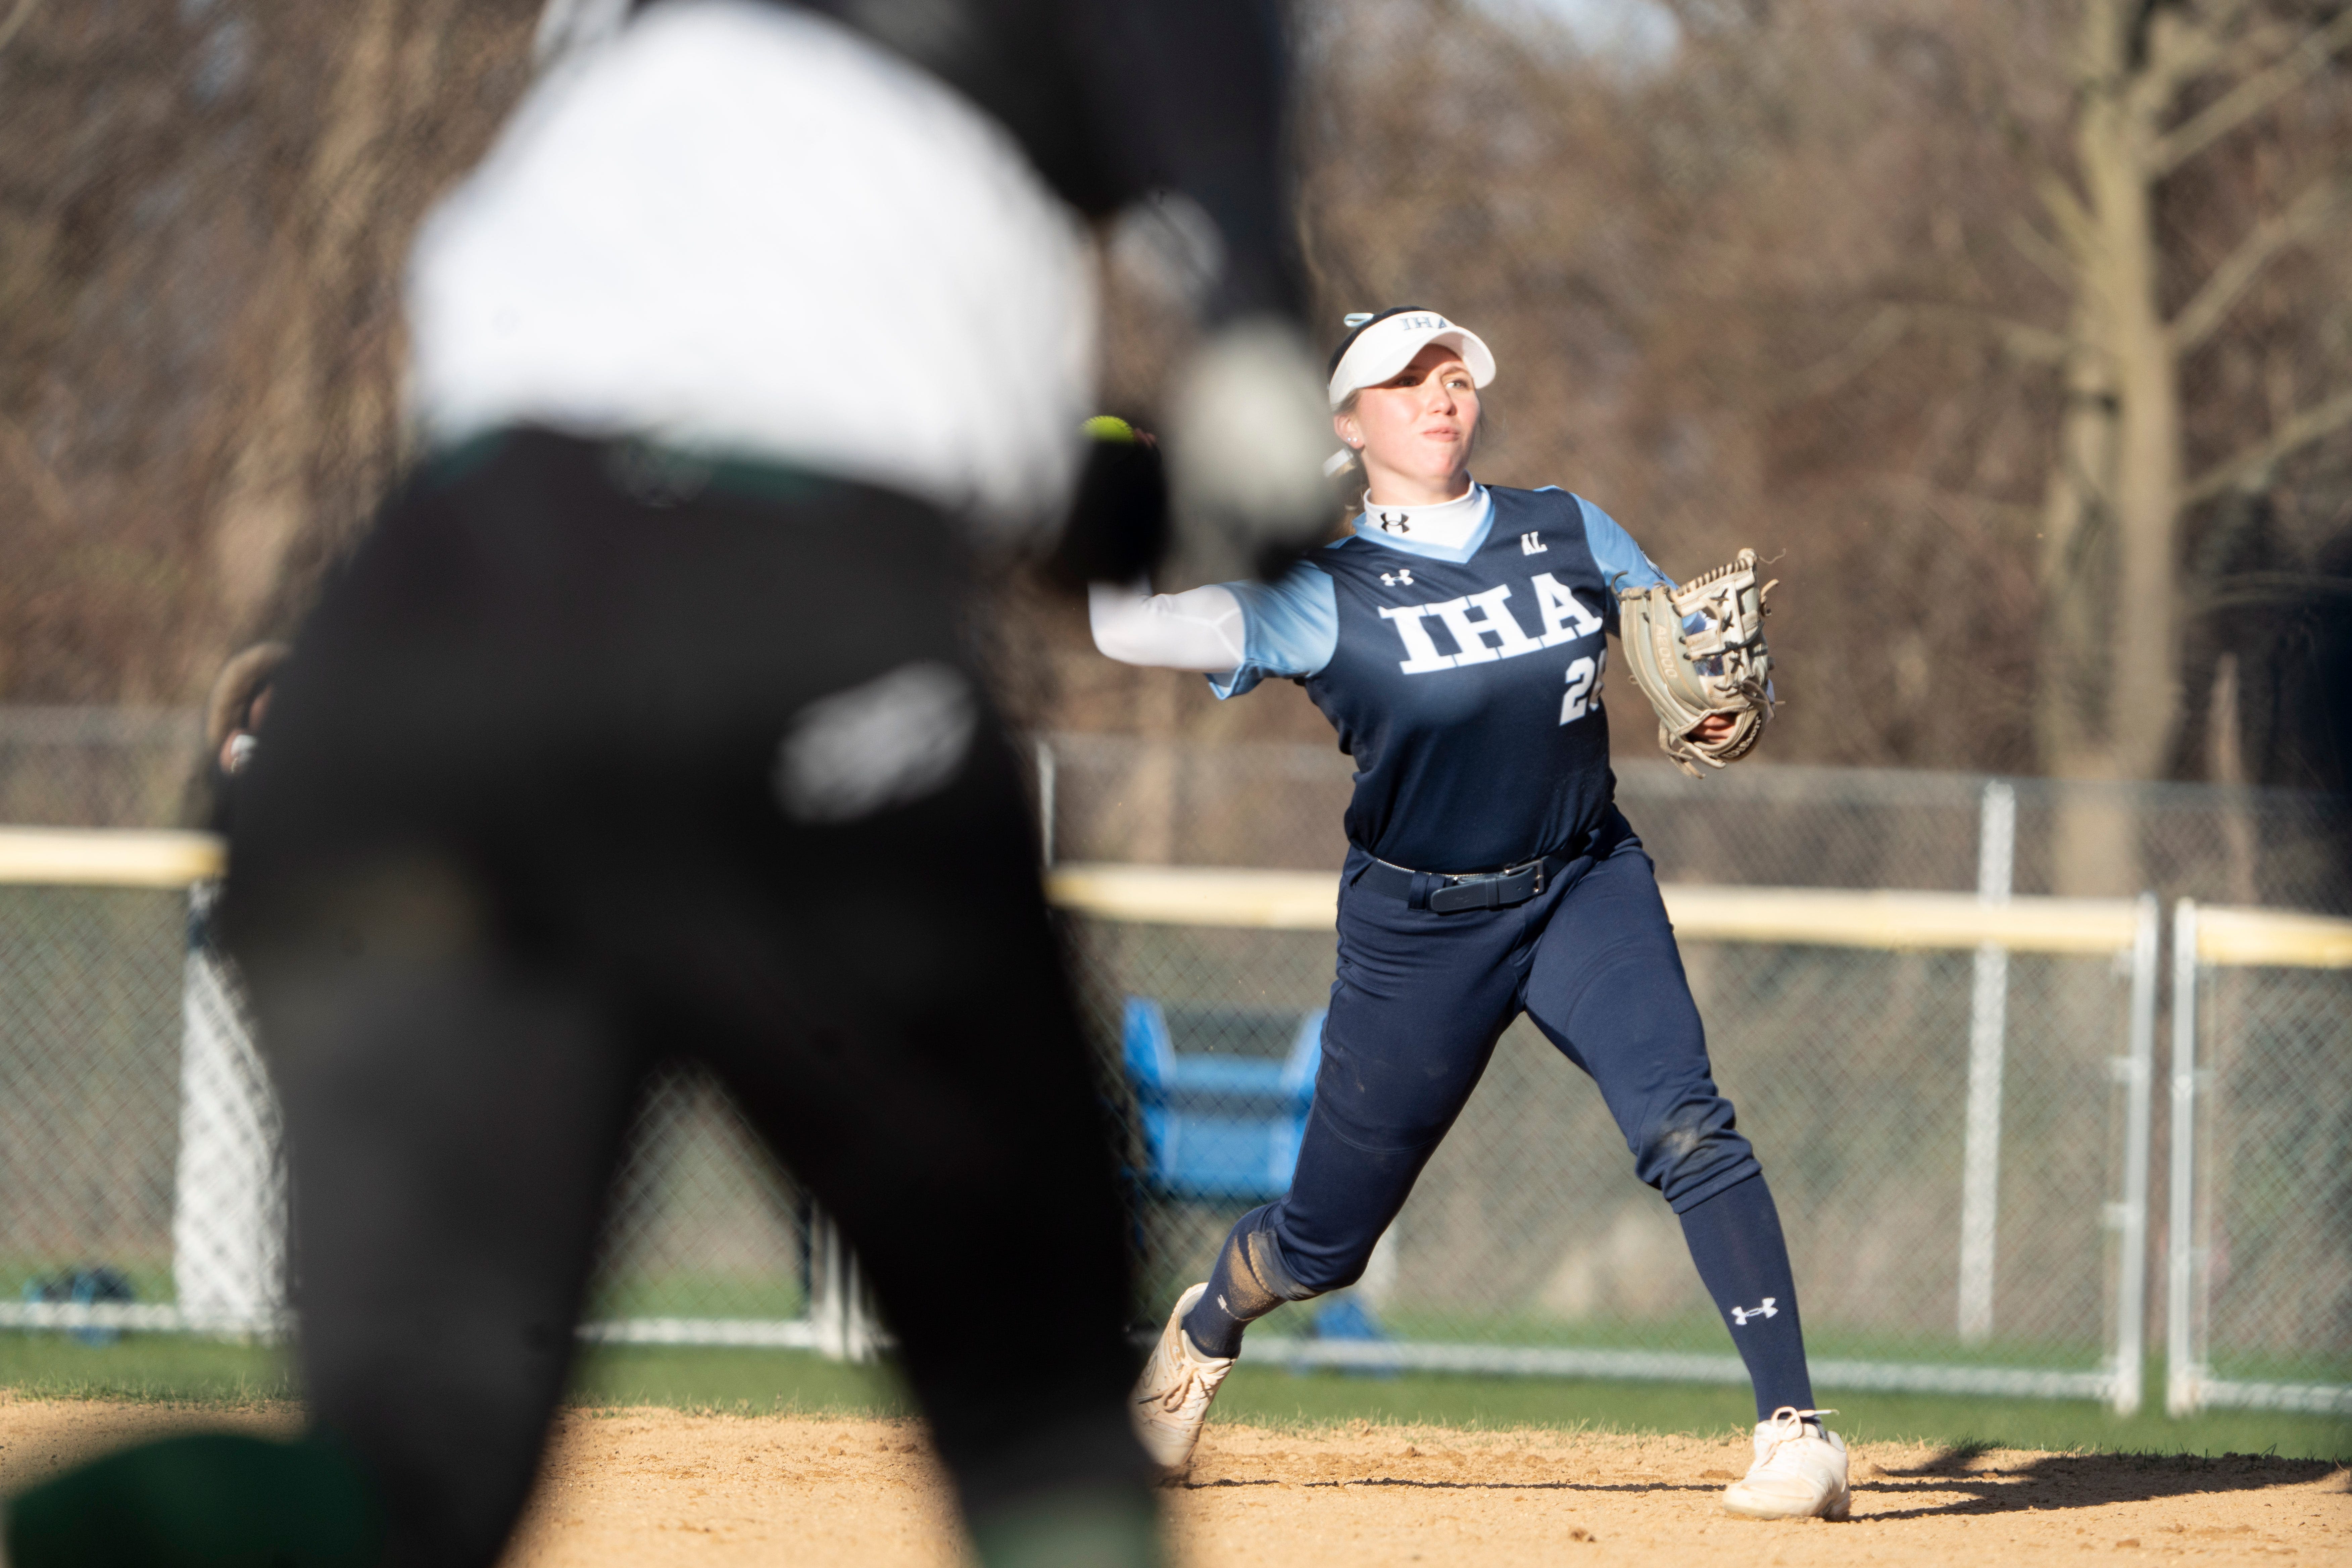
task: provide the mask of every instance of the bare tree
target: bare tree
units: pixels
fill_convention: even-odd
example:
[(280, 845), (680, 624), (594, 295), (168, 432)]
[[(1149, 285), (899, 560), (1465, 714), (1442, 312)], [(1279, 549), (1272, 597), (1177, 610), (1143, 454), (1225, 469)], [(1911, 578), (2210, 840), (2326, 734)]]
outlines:
[(400, 458), (398, 282), (411, 229), (429, 201), (473, 159), (526, 79), (536, 0), (365, 0), (327, 8), (290, 0), (130, 0), (100, 6), (16, 0), (0, 16), (0, 89), (11, 156), (0, 169), (0, 521), (12, 570), (0, 577), (0, 699), (172, 702), (200, 693), (230, 647), (291, 620), (318, 573), (373, 505)]
[[(1696, 571), (1748, 542), (1781, 558), (1774, 633), (1790, 677), (1766, 759), (2154, 778), (2211, 767), (2210, 707), (2238, 711), (2245, 777), (2332, 777), (2352, 770), (2352, 741), (2308, 716), (2336, 679), (2352, 595), (2352, 258), (2344, 178), (2352, 163), (2352, 10), (2340, 0), (1662, 0), (1681, 27), (1672, 53), (1611, 58), (1491, 0), (1301, 0), (1303, 242), (1331, 335), (1343, 310), (1427, 302), (1480, 327), (1504, 356), (1477, 472), (1496, 483), (1568, 485), (1617, 514), (1670, 570)], [(13, 154), (0, 171), (0, 700), (172, 701), (191, 696), (236, 638), (285, 626), (398, 468), (398, 273), (416, 216), (477, 154), (530, 73), (533, 29), (611, 0), (362, 0), (325, 9), (291, 0), (0, 0), (0, 89)], [(1328, 740), (1328, 726), (1286, 683), (1221, 707), (1198, 680), (1100, 661), (1070, 604), (1013, 588), (1002, 636), (1025, 722), (1195, 738)], [(1108, 396), (1148, 419), (1171, 322), (1128, 310), (1109, 332)], [(2126, 826), (2088, 820), (2069, 829), (2068, 887), (2123, 887), (2136, 875)], [(1643, 705), (1612, 700), (1622, 753), (1649, 754)], [(2304, 731), (2343, 764), (2281, 764)]]
[[(2044, 169), (2036, 182), (2046, 228), (2020, 226), (2018, 237), (2070, 298), (2059, 362), (2064, 396), (2044, 495), (2042, 563), (2044, 629), (2038, 664), (2036, 732), (2047, 770), (2068, 778), (2144, 779), (2162, 776), (2172, 758), (2185, 710), (2182, 653), (2192, 594), (2184, 581), (2184, 527), (2191, 511), (2352, 424), (2352, 379), (2272, 411), (2259, 428), (2236, 431), (2233, 448), (2189, 468), (2184, 368), (2208, 349), (2270, 268), (2297, 247), (2341, 234), (2352, 196), (2345, 168), (2327, 162), (2241, 230), (2174, 304), (2183, 235), (2164, 223), (2165, 190), (2190, 165), (2290, 107), (2352, 40), (2352, 6), (2324, 18), (2237, 0), (2082, 0), (2067, 70), (2074, 89), (2067, 169)], [(2138, 858), (2125, 816), (2086, 803), (2060, 832), (2062, 889), (2124, 891), (2138, 885)]]

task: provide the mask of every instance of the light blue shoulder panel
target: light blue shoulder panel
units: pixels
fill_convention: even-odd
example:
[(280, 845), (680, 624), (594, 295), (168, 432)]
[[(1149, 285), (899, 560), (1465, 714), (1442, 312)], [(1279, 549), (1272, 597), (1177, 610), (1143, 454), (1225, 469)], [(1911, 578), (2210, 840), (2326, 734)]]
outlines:
[(1246, 580), (1223, 584), (1238, 600), (1244, 616), (1245, 662), (1234, 671), (1208, 676), (1213, 692), (1222, 700), (1245, 693), (1265, 679), (1312, 676), (1327, 666), (1336, 650), (1338, 632), (1336, 594), (1331, 577), (1302, 561), (1295, 564), (1272, 584)]
[[(1655, 584), (1673, 586), (1675, 582), (1655, 565), (1624, 529), (1597, 505), (1581, 497), (1567, 492), (1581, 510), (1588, 546), (1612, 595), (1627, 588), (1643, 588)], [(1556, 491), (1559, 487), (1542, 487)]]

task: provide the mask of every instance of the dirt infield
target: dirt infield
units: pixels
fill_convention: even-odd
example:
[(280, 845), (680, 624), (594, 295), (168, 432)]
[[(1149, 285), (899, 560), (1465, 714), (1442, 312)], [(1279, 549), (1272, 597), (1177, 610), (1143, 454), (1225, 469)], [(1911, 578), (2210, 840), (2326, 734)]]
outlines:
[[(2154, 1459), (1867, 1444), (1856, 1449), (1854, 1520), (1849, 1524), (1762, 1525), (1722, 1516), (1714, 1498), (1743, 1459), (1734, 1440), (1374, 1427), (1298, 1433), (1213, 1426), (1192, 1485), (1169, 1494), (1180, 1562), (1201, 1568), (1385, 1568), (1391, 1564), (1684, 1563), (1769, 1564), (2080, 1563), (2084, 1552), (2235, 1563), (2352, 1563), (2352, 1472), (2321, 1463), (2260, 1458)], [(786, 1563), (815, 1568), (948, 1568), (963, 1561), (940, 1478), (914, 1422), (710, 1415), (635, 1409), (568, 1415), (541, 1498), (509, 1561), (516, 1568), (723, 1568)], [(190, 1424), (286, 1430), (292, 1417), (283, 1407), (238, 1415), (90, 1403), (9, 1401), (0, 1394), (0, 1489), (15, 1491), (89, 1454)]]

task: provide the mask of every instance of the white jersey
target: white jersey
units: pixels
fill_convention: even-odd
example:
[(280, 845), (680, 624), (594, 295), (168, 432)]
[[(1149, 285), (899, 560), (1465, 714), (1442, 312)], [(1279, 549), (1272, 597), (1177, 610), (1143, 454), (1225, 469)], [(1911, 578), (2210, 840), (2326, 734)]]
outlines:
[(816, 14), (751, 0), (687, 0), (656, 8), (612, 40), (566, 60), (537, 87), (488, 159), (427, 220), (408, 279), (413, 410), (429, 444), (446, 446), (496, 427), (533, 423), (583, 436), (640, 435), (699, 450), (774, 459), (890, 488), (995, 522), (1033, 525), (1057, 519), (1074, 475), (1091, 392), (1096, 306), (1091, 257), (1081, 226), (1003, 128), (931, 76)]

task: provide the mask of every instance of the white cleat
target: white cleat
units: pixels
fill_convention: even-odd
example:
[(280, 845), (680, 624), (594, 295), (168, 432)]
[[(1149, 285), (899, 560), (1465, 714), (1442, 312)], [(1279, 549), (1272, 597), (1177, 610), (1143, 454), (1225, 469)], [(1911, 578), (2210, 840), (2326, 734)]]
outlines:
[(1187, 1474), (1212, 1400), (1236, 1359), (1206, 1356), (1194, 1346), (1182, 1328), (1183, 1318), (1208, 1289), (1205, 1282), (1189, 1289), (1179, 1300), (1134, 1389), (1130, 1410), (1138, 1438), (1166, 1480), (1180, 1480)]
[(1769, 1420), (1759, 1424), (1754, 1432), (1755, 1459), (1746, 1476), (1725, 1489), (1724, 1506), (1730, 1514), (1755, 1519), (1848, 1518), (1851, 1501), (1847, 1453), (1842, 1438), (1822, 1426), (1818, 1417), (1835, 1412), (1780, 1407)]

